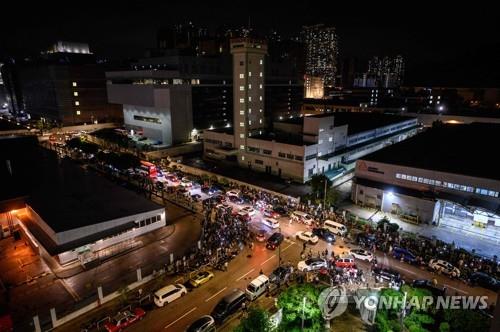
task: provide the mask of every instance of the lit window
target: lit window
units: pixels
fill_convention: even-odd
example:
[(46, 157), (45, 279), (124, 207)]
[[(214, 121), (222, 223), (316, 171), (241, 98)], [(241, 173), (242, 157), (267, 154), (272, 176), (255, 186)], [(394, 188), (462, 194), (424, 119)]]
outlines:
[(259, 119), (259, 123), (262, 124), (262, 119)]
[(75, 101), (75, 105), (78, 106), (80, 105), (79, 101)]
[(402, 174), (401, 177), (403, 180), (406, 180), (407, 178), (406, 174)]
[(252, 111), (250, 107), (248, 110), (249, 115), (250, 113), (251, 115), (251, 111)]
[(263, 61), (261, 58), (259, 61), (260, 66), (261, 65), (263, 65)]
[(240, 115), (244, 115), (244, 110), (240, 110)]
[(250, 119), (249, 121), (249, 125), (252, 125), (252, 121)]
[(329, 142), (332, 142), (333, 141), (333, 137), (329, 137)]
[(245, 156), (242, 156), (241, 159), (243, 162), (245, 160)]
[(241, 137), (243, 139), (245, 136), (242, 132), (240, 135), (240, 139)]
[(243, 79), (244, 78), (244, 74), (242, 73), (240, 73), (239, 76), (240, 79)]
[(250, 72), (248, 72), (248, 76), (251, 77), (252, 75), (252, 73)]
[(262, 96), (259, 96), (259, 100), (262, 101)]
[(78, 92), (74, 91), (76, 92), (73, 92), (73, 94), (76, 98), (78, 96)]
[(319, 142), (317, 143), (322, 144), (323, 142), (323, 140), (319, 140)]
[(244, 123), (242, 122), (240, 122), (240, 127), (244, 127)]
[(77, 82), (72, 82), (72, 86), (75, 87), (77, 87)]
[(259, 89), (262, 89), (263, 87), (263, 85), (261, 84), (259, 84)]
[(81, 113), (80, 109), (79, 111), (78, 109), (76, 112), (76, 115), (80, 115)]
[(259, 109), (259, 112), (262, 113), (264, 111), (261, 109)]
[(249, 90), (253, 87), (252, 86), (251, 84), (248, 84), (248, 88)]
[(423, 178), (421, 177), (419, 177), (418, 180), (419, 183), (423, 183)]
[(401, 178), (401, 174), (400, 173), (396, 173), (396, 178), (400, 179)]
[(244, 86), (240, 86), (240, 91), (244, 91)]
[(263, 77), (263, 73), (261, 71), (259, 74), (259, 77)]
[(240, 149), (243, 150), (245, 149), (245, 146), (244, 145), (240, 145)]
[(412, 176), (412, 179), (410, 179), (414, 182), (417, 182), (417, 177), (416, 176)]
[(240, 98), (240, 103), (244, 103), (245, 102), (244, 98)]
[(248, 98), (249, 103), (250, 102), (252, 101), (252, 97), (250, 95)]

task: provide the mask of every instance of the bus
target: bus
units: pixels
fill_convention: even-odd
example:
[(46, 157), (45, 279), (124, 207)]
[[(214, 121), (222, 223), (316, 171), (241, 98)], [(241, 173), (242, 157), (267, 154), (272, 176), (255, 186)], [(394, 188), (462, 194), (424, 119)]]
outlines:
[(141, 159), (141, 165), (139, 168), (146, 173), (151, 177), (156, 177), (157, 175), (157, 170), (156, 166), (152, 163), (146, 161), (142, 161)]

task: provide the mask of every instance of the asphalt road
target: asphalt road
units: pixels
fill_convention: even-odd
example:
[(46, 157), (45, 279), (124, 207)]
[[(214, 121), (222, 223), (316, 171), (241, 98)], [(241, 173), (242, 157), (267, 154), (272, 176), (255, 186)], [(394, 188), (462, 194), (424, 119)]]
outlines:
[[(274, 251), (266, 249), (264, 243), (256, 243), (253, 251), (247, 248), (229, 264), (229, 268), (227, 272), (215, 271), (215, 278), (198, 288), (191, 291), (185, 296), (162, 308), (157, 308), (147, 313), (145, 319), (129, 328), (128, 331), (183, 331), (195, 320), (202, 315), (209, 314), (221, 298), (236, 288), (245, 289), (249, 282), (259, 275), (261, 269), (268, 276), (278, 265), (278, 250)], [(440, 285), (446, 285), (449, 295), (487, 295), (491, 303), (496, 302), (496, 293), (480, 288), (472, 288), (460, 281), (450, 279), (444, 276), (433, 274), (426, 270), (400, 262), (377, 252), (377, 258), (380, 263), (395, 269), (399, 271), (403, 277), (409, 281), (413, 279), (437, 279)], [(280, 218), (281, 230), (287, 238), (281, 245), (281, 257), (283, 262), (290, 262), (295, 266), (300, 260), (300, 254), (303, 243), (293, 237), (297, 231), (306, 229), (306, 226), (297, 224), (289, 224), (287, 218)], [(313, 254), (327, 249), (340, 255), (345, 252), (351, 247), (356, 247), (338, 240), (336, 244), (330, 245), (320, 240), (318, 244), (311, 246)], [(267, 229), (260, 223), (261, 217), (259, 212), (252, 219), (252, 226)], [(357, 261), (358, 267), (368, 271), (369, 263)], [(270, 234), (272, 229), (267, 228)]]

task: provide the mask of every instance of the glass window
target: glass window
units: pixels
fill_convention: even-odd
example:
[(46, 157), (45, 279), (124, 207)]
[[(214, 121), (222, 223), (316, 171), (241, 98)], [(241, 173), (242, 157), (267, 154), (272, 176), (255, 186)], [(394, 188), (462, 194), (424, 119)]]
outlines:
[(76, 113), (76, 115), (81, 115), (81, 111), (79, 110), (77, 110)]
[(452, 183), (448, 183), (448, 188), (454, 189), (453, 188), (453, 184)]
[(259, 61), (260, 66), (261, 65), (263, 65), (263, 61), (261, 58)]
[(263, 85), (261, 84), (259, 84), (259, 89), (262, 89), (263, 87)]
[(244, 103), (245, 102), (244, 98), (240, 98), (240, 103)]
[(458, 190), (460, 190), (460, 185), (456, 184), (453, 184), (453, 189)]
[(240, 115), (244, 115), (244, 110), (240, 110)]
[(425, 184), (429, 184), (429, 179), (425, 178), (424, 177), (423, 183)]
[(248, 72), (248, 76), (251, 77), (252, 75), (252, 73), (250, 72)]
[(75, 101), (74, 103), (77, 107), (78, 105), (79, 107), (80, 103), (79, 101)]
[(402, 174), (401, 177), (404, 181), (405, 180), (407, 179), (407, 175), (406, 174)]
[(248, 88), (249, 90), (253, 87), (252, 86), (251, 84), (248, 84)]
[(488, 195), (489, 193), (489, 196), (495, 197), (495, 192), (493, 191), (489, 191)]
[(72, 86), (75, 87), (77, 87), (77, 82), (72, 82)]
[(244, 91), (244, 86), (240, 86), (240, 91)]
[(421, 177), (419, 177), (418, 180), (419, 183), (423, 183), (423, 178)]
[(462, 191), (466, 191), (467, 189), (467, 187), (463, 185), (460, 185), (460, 190)]
[(417, 182), (417, 177), (416, 176), (412, 176), (412, 181)]
[(244, 78), (244, 74), (242, 72), (240, 75), (239, 73), (239, 78), (242, 79)]
[(441, 181), (436, 180), (435, 183), (436, 186), (441, 186), (442, 185)]
[(240, 122), (240, 127), (244, 127), (244, 123), (242, 122)]
[(480, 188), (476, 188), (475, 191), (476, 194), (480, 194)]
[(429, 182), (430, 185), (435, 185), (435, 180), (430, 179)]
[(252, 101), (252, 97), (250, 95), (248, 98), (248, 101), (252, 102), (250, 101)]
[(261, 71), (259, 74), (260, 77), (263, 77), (263, 73)]
[(487, 195), (488, 191), (485, 189), (481, 189), (481, 194), (483, 195)]
[(74, 91), (73, 94), (76, 98), (78, 95), (79, 95), (77, 91)]
[(245, 146), (244, 145), (240, 145), (240, 149), (243, 150), (245, 149)]
[(286, 154), (281, 152), (279, 152), (278, 155), (279, 157), (284, 158), (285, 158)]
[(400, 179), (401, 178), (401, 174), (400, 173), (396, 173), (396, 178)]

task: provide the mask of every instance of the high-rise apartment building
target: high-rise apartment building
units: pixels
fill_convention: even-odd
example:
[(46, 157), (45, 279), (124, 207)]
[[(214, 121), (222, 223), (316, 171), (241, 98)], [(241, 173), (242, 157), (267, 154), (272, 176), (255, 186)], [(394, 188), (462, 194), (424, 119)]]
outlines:
[(337, 72), (337, 58), (339, 53), (337, 36), (335, 28), (326, 26), (322, 24), (311, 26), (304, 26), (302, 32), (304, 41), (306, 45), (306, 74), (323, 78), (326, 86), (333, 86), (335, 83), (335, 79)]
[(368, 68), (366, 72), (359, 75), (355, 82), (355, 86), (362, 87), (380, 87), (387, 88), (398, 87), (403, 83), (404, 71), (404, 58), (400, 55), (392, 57), (386, 56), (382, 58), (375, 56), (370, 59), (368, 63)]
[(246, 150), (246, 141), (249, 136), (260, 134), (265, 127), (264, 108), (264, 63), (267, 52), (267, 44), (262, 41), (249, 38), (241, 38), (231, 40), (231, 53), (233, 56), (233, 116), (235, 140), (236, 146), (242, 150)]

